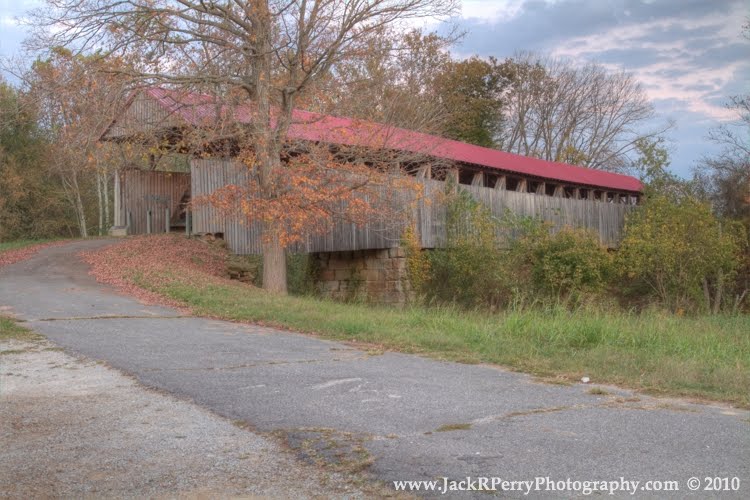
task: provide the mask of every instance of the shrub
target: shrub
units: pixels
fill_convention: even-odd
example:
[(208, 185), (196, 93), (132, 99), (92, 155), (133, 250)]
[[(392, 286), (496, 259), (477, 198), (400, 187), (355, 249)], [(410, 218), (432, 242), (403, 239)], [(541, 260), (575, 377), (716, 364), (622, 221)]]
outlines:
[(457, 303), (463, 306), (470, 307), (485, 305), (493, 308), (507, 301), (510, 289), (504, 275), (506, 268), (504, 251), (498, 248), (497, 236), (498, 221), (494, 218), (486, 207), (473, 199), (470, 194), (460, 190), (448, 196), (446, 207), (446, 248), (429, 251), (428, 278), (424, 281), (423, 292), (426, 298), (432, 301)]
[(611, 273), (612, 260), (606, 249), (599, 243), (598, 236), (585, 229), (566, 227), (556, 233), (542, 235), (524, 244), (532, 247), (530, 252), (533, 281), (536, 291), (543, 295), (577, 302), (586, 295), (596, 294), (603, 290)]
[(429, 278), (430, 272), (430, 263), (427, 252), (421, 248), (421, 243), (419, 239), (414, 226), (409, 226), (404, 232), (402, 239), (402, 245), (406, 254), (406, 267), (407, 277), (411, 286), (418, 298), (422, 296), (425, 288), (425, 284)]
[(467, 307), (488, 306), (492, 309), (525, 302), (556, 301), (578, 304), (582, 299), (603, 290), (611, 270), (611, 257), (599, 243), (597, 236), (583, 229), (565, 228), (554, 234), (550, 234), (550, 226), (539, 220), (507, 213), (501, 218), (494, 217), (485, 206), (473, 199), (470, 194), (460, 190), (447, 199), (447, 244), (445, 249), (430, 251), (427, 278), (422, 281), (424, 295), (432, 301), (456, 303)]
[(293, 254), (289, 253), (287, 256), (287, 284), (289, 293), (293, 295), (315, 295), (317, 292), (315, 283), (318, 271), (310, 254)]

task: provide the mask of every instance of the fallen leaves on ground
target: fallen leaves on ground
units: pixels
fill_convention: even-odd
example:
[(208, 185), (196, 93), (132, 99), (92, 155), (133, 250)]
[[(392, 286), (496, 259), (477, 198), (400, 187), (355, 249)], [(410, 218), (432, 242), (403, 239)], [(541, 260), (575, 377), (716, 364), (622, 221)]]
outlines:
[(229, 254), (225, 249), (216, 244), (196, 239), (189, 239), (182, 235), (162, 235), (138, 236), (127, 239), (120, 243), (92, 251), (82, 252), (80, 257), (91, 266), (90, 274), (100, 282), (109, 284), (147, 304), (156, 304), (184, 308), (184, 304), (166, 298), (162, 295), (142, 288), (141, 284), (148, 284), (149, 288), (158, 289), (171, 283), (177, 283), (199, 288), (208, 284), (226, 283), (230, 281), (226, 276), (226, 261)]
[(50, 247), (59, 246), (68, 242), (66, 241), (56, 241), (54, 242), (50, 242), (34, 244), (15, 249), (0, 252), (0, 268), (12, 264), (28, 259), (42, 249)]

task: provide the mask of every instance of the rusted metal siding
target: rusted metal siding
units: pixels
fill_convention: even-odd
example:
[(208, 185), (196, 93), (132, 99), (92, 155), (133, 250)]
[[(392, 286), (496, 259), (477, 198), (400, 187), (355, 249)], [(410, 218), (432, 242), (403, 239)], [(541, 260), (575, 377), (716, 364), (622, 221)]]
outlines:
[(144, 171), (132, 169), (119, 172), (119, 186), (120, 192), (114, 194), (120, 197), (120, 213), (115, 214), (116, 220), (121, 221), (124, 226), (127, 222), (129, 213), (130, 225), (126, 234), (145, 234), (147, 230), (147, 214), (150, 209), (152, 213), (151, 233), (165, 232), (167, 223), (166, 216), (167, 207), (173, 216), (179, 208), (179, 204), (183, 195), (190, 190), (190, 175), (186, 173)]
[[(403, 211), (403, 217), (384, 220), (375, 216), (362, 227), (346, 222), (334, 223), (322, 233), (307, 236), (290, 250), (298, 252), (324, 252), (392, 248), (399, 246), (401, 235), (409, 221), (415, 221), (423, 248), (440, 248), (446, 243), (446, 207), (442, 201), (445, 185), (442, 181), (423, 179), (424, 191), (419, 200), (415, 199), (416, 194), (409, 189), (391, 195), (392, 203)], [(554, 231), (566, 226), (589, 228), (599, 234), (600, 242), (613, 248), (618, 244), (626, 214), (635, 207), (627, 205), (586, 200), (579, 200), (476, 186), (460, 185), (461, 188), (489, 207), (493, 215), (501, 218), (507, 210), (521, 216), (538, 217), (551, 223)], [(194, 231), (200, 233), (223, 233), (230, 249), (239, 254), (260, 254), (262, 233), (259, 223), (244, 223), (239, 217), (227, 217), (207, 203), (193, 207)], [(192, 159), (191, 164), (193, 199), (210, 194), (220, 187), (243, 182), (247, 175), (246, 170), (230, 160), (214, 159)]]

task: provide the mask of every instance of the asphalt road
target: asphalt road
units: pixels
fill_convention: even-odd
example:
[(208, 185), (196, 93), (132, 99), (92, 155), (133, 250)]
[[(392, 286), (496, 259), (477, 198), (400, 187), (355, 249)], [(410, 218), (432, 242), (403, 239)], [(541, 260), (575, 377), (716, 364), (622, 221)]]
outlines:
[[(528, 376), (488, 366), (466, 365), (394, 353), (367, 353), (342, 344), (269, 328), (184, 316), (169, 308), (145, 306), (92, 280), (76, 252), (109, 243), (103, 239), (44, 249), (30, 260), (0, 269), (0, 313), (10, 313), (27, 320), (30, 327), (67, 349), (106, 363), (138, 378), (144, 384), (194, 401), (223, 416), (247, 422), (260, 431), (276, 431), (299, 449), (301, 459), (321, 458), (355, 468), (368, 457), (357, 447), (362, 446), (373, 460), (368, 470), (380, 480), (434, 480), (497, 477), (510, 481), (534, 481), (529, 497), (583, 497), (583, 491), (549, 491), (551, 481), (640, 481), (635, 497), (646, 496), (646, 481), (677, 481), (679, 491), (670, 495), (678, 499), (689, 495), (688, 478), (700, 478), (696, 497), (750, 498), (750, 412), (719, 406), (653, 398), (608, 387), (609, 395), (590, 395), (590, 385), (561, 386), (541, 383)], [(707, 477), (740, 478), (740, 491), (719, 493), (704, 490)], [(525, 497), (526, 485), (496, 483), (501, 497)], [(486, 498), (486, 493), (450, 493), (446, 496)], [(630, 497), (630, 492), (618, 491), (614, 497)]]

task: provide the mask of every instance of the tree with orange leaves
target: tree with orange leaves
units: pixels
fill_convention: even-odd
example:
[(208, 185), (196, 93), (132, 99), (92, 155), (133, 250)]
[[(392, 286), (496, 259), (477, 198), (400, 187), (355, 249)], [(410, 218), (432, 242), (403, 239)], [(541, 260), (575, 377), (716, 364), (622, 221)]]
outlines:
[[(336, 69), (337, 65), (370, 49), (371, 37), (380, 33), (383, 26), (402, 26), (429, 18), (449, 16), (457, 11), (457, 0), (47, 0), (47, 6), (36, 14), (37, 47), (66, 46), (82, 51), (105, 48), (109, 54), (140, 53), (145, 59), (132, 76), (149, 83), (165, 83), (208, 92), (223, 99), (231, 106), (249, 102), (252, 116), (249, 126), (233, 130), (233, 142), (239, 145), (245, 164), (251, 172), (249, 184), (239, 187), (238, 195), (245, 204), (248, 215), (263, 222), (263, 288), (273, 292), (286, 293), (285, 225), (302, 226), (308, 213), (305, 203), (285, 204), (280, 200), (295, 198), (289, 194), (297, 190), (299, 200), (306, 182), (292, 181), (303, 168), (298, 161), (283, 161), (289, 128), (293, 125), (293, 111), (302, 98), (313, 99), (316, 94), (316, 84)], [(342, 196), (343, 190), (326, 191), (331, 196)], [(313, 187), (308, 192), (321, 193)]]
[(109, 182), (112, 162), (105, 147), (96, 141), (104, 128), (113, 118), (121, 103), (125, 79), (112, 72), (120, 63), (114, 57), (105, 61), (99, 58), (76, 55), (67, 49), (58, 47), (52, 50), (45, 58), (36, 60), (28, 70), (17, 74), (27, 86), (25, 98), (38, 114), (40, 128), (47, 139), (45, 154), (49, 172), (59, 178), (66, 198), (75, 215), (80, 236), (89, 237), (89, 226), (86, 195), (88, 191), (96, 191), (99, 222), (97, 226), (100, 236), (106, 231), (109, 221)]

